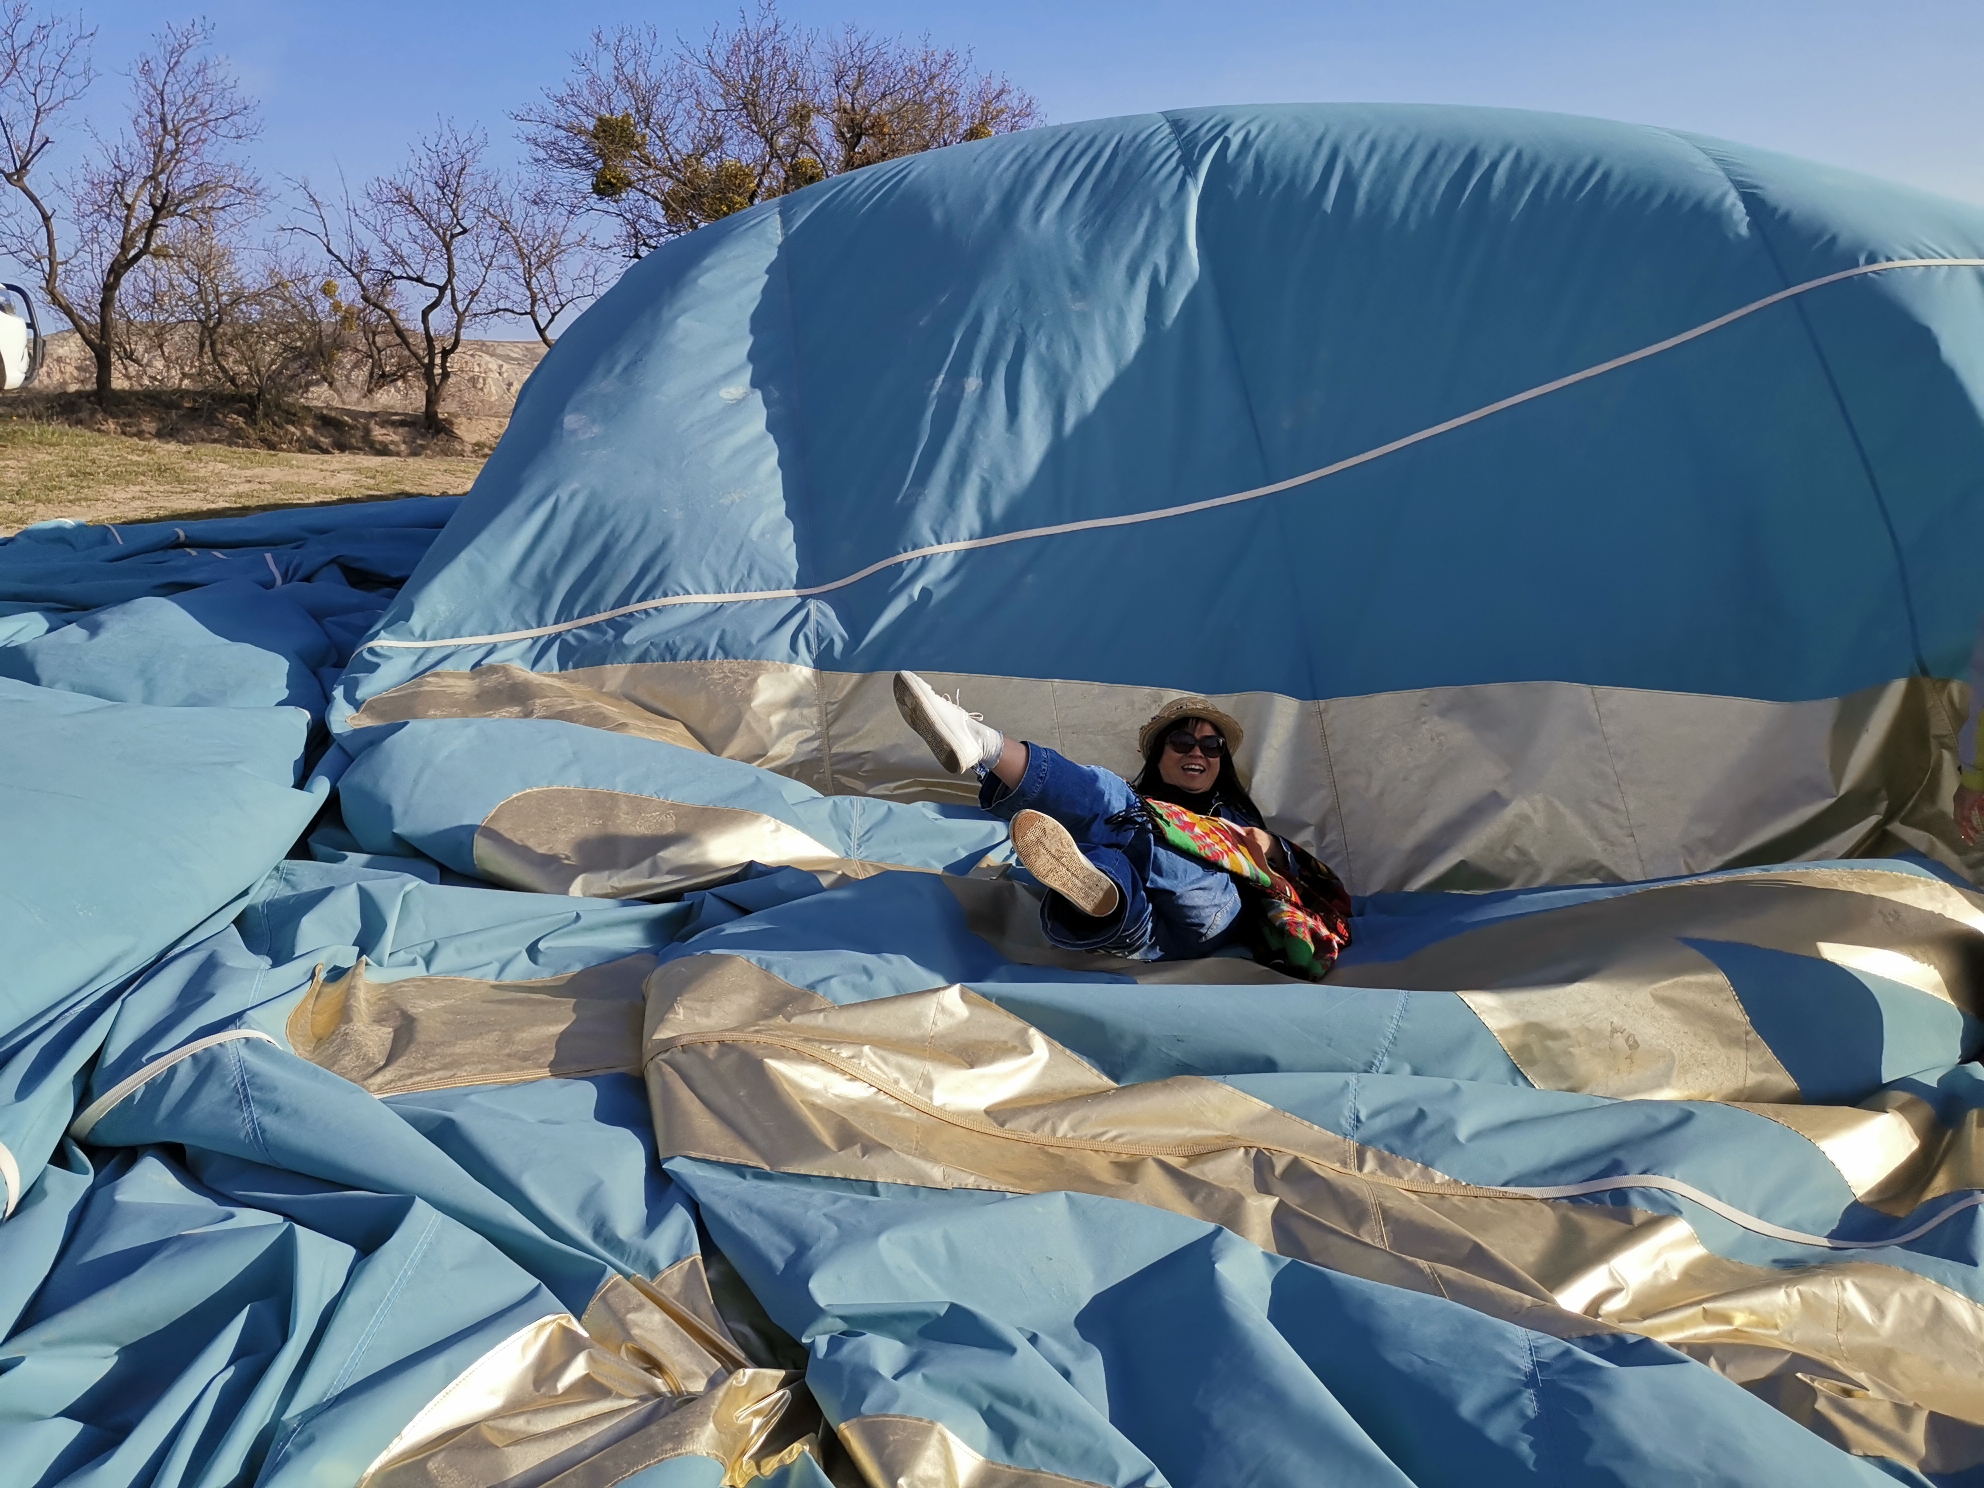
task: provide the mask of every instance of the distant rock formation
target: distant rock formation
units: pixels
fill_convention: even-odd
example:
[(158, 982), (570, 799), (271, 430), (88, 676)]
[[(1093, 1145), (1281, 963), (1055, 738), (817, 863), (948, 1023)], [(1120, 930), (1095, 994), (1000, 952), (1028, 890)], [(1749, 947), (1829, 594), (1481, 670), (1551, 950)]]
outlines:
[[(467, 341), (456, 357), (444, 412), (474, 419), (507, 419), (524, 382), (547, 350), (539, 341)], [(49, 336), (44, 366), (35, 386), (43, 391), (82, 391), (94, 386), (94, 367), (86, 349), (74, 331), (62, 331)], [(418, 412), (423, 402), (418, 384), (406, 383), (367, 395), (361, 379), (312, 389), (301, 400), (308, 404), (367, 410)], [(129, 369), (119, 366), (118, 386), (159, 386), (159, 380), (130, 374)]]

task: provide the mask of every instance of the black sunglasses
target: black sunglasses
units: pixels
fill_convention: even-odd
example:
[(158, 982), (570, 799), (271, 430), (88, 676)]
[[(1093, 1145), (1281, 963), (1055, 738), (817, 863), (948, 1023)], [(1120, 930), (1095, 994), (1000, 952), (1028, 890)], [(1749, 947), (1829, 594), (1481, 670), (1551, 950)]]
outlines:
[(1182, 728), (1170, 732), (1165, 738), (1165, 745), (1172, 752), (1179, 755), (1188, 755), (1196, 749), (1209, 759), (1217, 759), (1225, 754), (1226, 744), (1222, 736), (1215, 734), (1202, 737)]

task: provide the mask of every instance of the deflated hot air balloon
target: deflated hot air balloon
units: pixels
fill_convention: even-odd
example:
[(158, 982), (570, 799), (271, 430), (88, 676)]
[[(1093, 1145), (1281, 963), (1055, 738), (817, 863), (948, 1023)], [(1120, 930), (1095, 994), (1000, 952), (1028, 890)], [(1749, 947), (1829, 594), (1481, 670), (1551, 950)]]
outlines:
[(957, 799), (897, 723), (886, 682), (904, 667), (1049, 746), (1133, 772), (1135, 729), (1170, 691), (1207, 693), (1247, 726), (1255, 798), (1361, 891), (1640, 879), (1743, 863), (1932, 846), (1951, 790), (1935, 759), (1953, 710), (1934, 677), (1960, 675), (1979, 611), (1966, 548), (1984, 449), (1984, 211), (1830, 169), (1657, 129), (1470, 108), (1307, 107), (1200, 111), (1049, 129), (891, 163), (731, 218), (639, 263), (546, 359), (466, 508), (346, 679), (332, 723), (355, 753), (372, 721), (501, 715), (621, 701), (677, 722), (710, 753), (766, 765), (826, 793)]
[[(275, 526), (28, 534), (0, 548), (1, 635), (0, 835), (32, 796), (36, 843), (0, 857), (9, 938), (36, 945), (132, 907), (114, 957), (43, 957), (0, 1050), (9, 1217), (0, 1229), (0, 1443), (33, 1481), (822, 1487), (1403, 1483), (1968, 1484), (1984, 1472), (1984, 904), (1950, 817), (1965, 662), (1984, 602), (1959, 537), (1984, 523), (1984, 210), (1732, 144), (1632, 125), (1456, 107), (1307, 106), (1186, 111), (1028, 131), (860, 169), (705, 227), (636, 263), (543, 360), (477, 485), (414, 563), (389, 540)], [(212, 644), (199, 695), (132, 681)], [(171, 641), (137, 642), (130, 605), (173, 605)], [(117, 826), (62, 833), (64, 799)]]

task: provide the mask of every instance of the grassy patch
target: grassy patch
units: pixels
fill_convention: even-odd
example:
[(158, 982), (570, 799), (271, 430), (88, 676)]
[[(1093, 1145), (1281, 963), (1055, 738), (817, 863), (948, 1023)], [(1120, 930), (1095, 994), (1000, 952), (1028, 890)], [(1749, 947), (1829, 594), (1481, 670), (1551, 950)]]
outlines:
[(93, 432), (186, 444), (218, 444), (267, 451), (388, 456), (420, 455), (468, 458), (488, 454), (507, 421), (505, 417), (451, 416), (449, 429), (432, 434), (423, 429), (418, 412), (394, 408), (344, 408), (312, 403), (271, 403), (257, 411), (248, 398), (214, 391), (160, 388), (115, 388), (103, 406), (86, 392), (35, 387), (0, 398), (0, 423), (26, 423), (74, 427)]
[(236, 514), (258, 510), (405, 494), (449, 494), (467, 491), (482, 463), (481, 458), (416, 457), (276, 452), (213, 444), (178, 444), (26, 419), (0, 420), (0, 534), (38, 521), (61, 517), (94, 522), (138, 522)]

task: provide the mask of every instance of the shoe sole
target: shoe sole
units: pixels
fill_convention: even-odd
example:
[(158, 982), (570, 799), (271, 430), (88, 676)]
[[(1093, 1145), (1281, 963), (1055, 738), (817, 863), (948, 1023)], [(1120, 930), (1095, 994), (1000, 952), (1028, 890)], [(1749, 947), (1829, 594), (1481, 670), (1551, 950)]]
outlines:
[(1015, 816), (1011, 830), (1015, 849), (1022, 863), (1043, 885), (1070, 902), (1075, 908), (1091, 918), (1101, 918), (1115, 911), (1121, 896), (1115, 883), (1086, 859), (1066, 828), (1053, 818), (1032, 810), (1023, 810)]
[(893, 681), (893, 693), (899, 711), (904, 719), (928, 746), (939, 764), (948, 774), (963, 774), (964, 769), (957, 743), (946, 734), (926, 706), (924, 698), (913, 688), (901, 673)]

